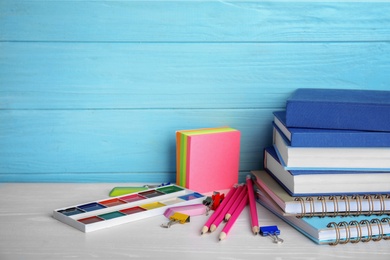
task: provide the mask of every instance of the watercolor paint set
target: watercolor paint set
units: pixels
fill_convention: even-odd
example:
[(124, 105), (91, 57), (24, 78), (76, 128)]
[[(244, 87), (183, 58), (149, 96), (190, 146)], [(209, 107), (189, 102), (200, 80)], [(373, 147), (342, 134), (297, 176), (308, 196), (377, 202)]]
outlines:
[(166, 210), (171, 207), (189, 205), (202, 203), (206, 196), (173, 184), (171, 185), (150, 189), (136, 193), (129, 194), (116, 197), (112, 197), (54, 210), (53, 215), (54, 218), (79, 230), (85, 232), (90, 232), (142, 219), (159, 215), (163, 215)]

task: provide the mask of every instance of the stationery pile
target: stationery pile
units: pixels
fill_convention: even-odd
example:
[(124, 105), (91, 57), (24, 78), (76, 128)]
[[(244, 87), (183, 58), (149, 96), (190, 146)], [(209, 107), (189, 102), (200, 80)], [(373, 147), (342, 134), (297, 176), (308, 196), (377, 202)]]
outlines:
[(202, 228), (201, 233), (202, 235), (208, 232), (214, 232), (224, 220), (226, 223), (219, 235), (219, 242), (225, 239), (239, 216), (249, 202), (249, 206), (251, 219), (250, 223), (252, 232), (256, 235), (259, 233), (263, 236), (269, 236), (273, 239), (275, 243), (282, 243), (283, 239), (277, 238), (280, 232), (276, 226), (271, 226), (259, 227), (255, 197), (254, 188), (254, 184), (252, 178), (248, 174), (245, 184), (235, 185), (231, 188), (222, 202), (209, 218)]
[(209, 128), (190, 130), (182, 130), (176, 132), (177, 175), (176, 180), (177, 185), (202, 192), (227, 189), (238, 183), (240, 143), (240, 131), (229, 127), (220, 127), (218, 128)]
[(273, 133), (273, 146), (264, 150), (264, 171), (254, 171), (258, 193), (258, 201), (318, 244), (338, 244), (373, 241), (390, 238), (390, 152), (390, 91), (323, 89), (298, 89), (287, 101), (286, 110), (274, 112)]

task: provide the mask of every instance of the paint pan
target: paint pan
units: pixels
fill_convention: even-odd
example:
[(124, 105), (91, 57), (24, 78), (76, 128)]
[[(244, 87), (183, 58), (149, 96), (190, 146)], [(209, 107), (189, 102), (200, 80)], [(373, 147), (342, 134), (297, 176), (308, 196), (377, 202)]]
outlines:
[(180, 203), (182, 203), (184, 200), (185, 202), (185, 200), (178, 198), (172, 198), (170, 199), (169, 199), (161, 201), (161, 203), (165, 204), (166, 205), (174, 205)]
[(133, 214), (145, 211), (147, 210), (138, 206), (134, 207), (121, 210), (119, 211), (127, 215)]
[(138, 193), (138, 194), (147, 198), (151, 198), (163, 195), (165, 194), (156, 190), (150, 190), (148, 191), (142, 192)]
[(78, 206), (78, 208), (82, 210), (90, 212), (89, 211), (99, 210), (107, 207), (96, 202), (91, 202), (93, 203), (90, 203)]
[(126, 203), (126, 201), (121, 200), (117, 198), (113, 198), (115, 199), (103, 200), (105, 201), (101, 201), (98, 203), (107, 207), (109, 207), (121, 205)]
[(91, 217), (80, 219), (78, 221), (83, 223), (86, 224), (90, 224), (102, 221), (103, 221), (105, 220), (101, 218), (96, 216), (93, 216)]
[(116, 212), (112, 212), (99, 215), (97, 216), (106, 220), (107, 220), (119, 217), (125, 216), (125, 214), (118, 211), (114, 211)]
[(183, 188), (176, 186), (163, 186), (165, 187), (158, 188), (155, 190), (162, 192), (166, 194), (168, 194), (176, 192), (183, 190)]
[(148, 210), (156, 209), (157, 208), (166, 206), (166, 205), (160, 202), (155, 202), (151, 203), (141, 205), (139, 206), (145, 209)]
[(72, 207), (72, 208), (65, 209), (63, 210), (59, 210), (58, 212), (63, 214), (67, 216), (70, 216), (83, 213), (86, 211), (80, 209), (76, 207)]
[(184, 200), (188, 200), (186, 201), (196, 199), (204, 197), (204, 196), (196, 192), (189, 194), (178, 197), (179, 198)]
[(137, 201), (146, 199), (146, 197), (141, 196), (138, 194), (133, 194), (131, 195), (125, 196), (118, 198), (121, 199), (123, 201), (129, 202), (128, 203)]

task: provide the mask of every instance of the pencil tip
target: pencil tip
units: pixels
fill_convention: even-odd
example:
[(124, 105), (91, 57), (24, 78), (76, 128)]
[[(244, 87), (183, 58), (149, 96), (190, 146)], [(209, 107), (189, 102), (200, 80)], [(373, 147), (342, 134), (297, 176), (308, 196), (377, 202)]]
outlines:
[(221, 241), (225, 239), (226, 237), (226, 233), (225, 232), (221, 232), (219, 236), (219, 241)]
[(255, 236), (256, 235), (259, 233), (259, 228), (256, 226), (255, 225), (252, 229), (252, 230)]
[(201, 231), (201, 235), (202, 235), (208, 231), (209, 231), (209, 228), (206, 226), (204, 226)]

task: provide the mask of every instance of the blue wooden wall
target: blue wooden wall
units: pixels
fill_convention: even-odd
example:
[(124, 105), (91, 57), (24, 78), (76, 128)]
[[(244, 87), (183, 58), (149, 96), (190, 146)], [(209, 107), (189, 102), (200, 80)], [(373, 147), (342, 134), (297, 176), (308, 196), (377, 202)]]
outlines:
[(357, 1), (283, 1), (151, 0), (147, 1), (105, 0), (84, 1), (14, 0), (0, 0), (0, 182), (157, 182), (175, 181), (175, 130), (229, 125), (242, 132), (240, 170), (241, 178), (249, 171), (262, 168), (262, 149), (271, 143), (272, 111), (283, 108), (287, 97), (297, 88), (390, 89), (390, 2)]

